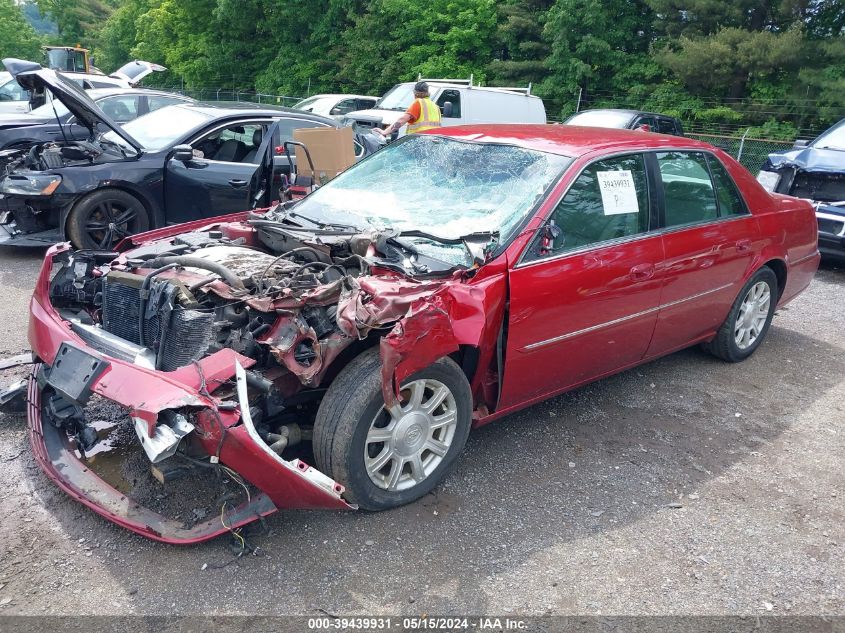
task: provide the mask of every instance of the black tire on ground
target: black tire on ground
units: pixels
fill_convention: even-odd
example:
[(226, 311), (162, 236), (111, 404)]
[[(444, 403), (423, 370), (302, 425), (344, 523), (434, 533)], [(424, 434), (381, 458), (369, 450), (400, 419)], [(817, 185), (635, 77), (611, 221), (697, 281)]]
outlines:
[(145, 231), (151, 227), (149, 214), (141, 201), (130, 193), (116, 189), (102, 189), (85, 196), (75, 204), (67, 219), (66, 234), (75, 247), (81, 249), (108, 249), (126, 236)]
[(316, 464), (320, 470), (346, 487), (345, 498), (363, 509), (374, 511), (388, 509), (409, 503), (430, 492), (451, 469), (464, 446), (471, 427), (472, 401), (470, 386), (463, 372), (455, 362), (448, 358), (443, 358), (405, 380), (402, 387), (420, 379), (437, 381), (448, 388), (453, 398), (457, 412), (457, 420), (450, 446), (440, 462), (427, 477), (405, 490), (387, 490), (375, 484), (367, 471), (364, 458), (368, 433), (376, 416), (388, 416), (383, 410), (384, 404), (381, 391), (381, 364), (378, 347), (366, 351), (349, 363), (331, 384), (319, 408), (314, 425), (313, 448)]
[[(763, 341), (770, 327), (779, 295), (777, 276), (768, 266), (763, 266), (753, 274), (740, 291), (726, 319), (712, 340), (702, 344), (702, 348), (709, 353), (728, 362), (739, 362), (751, 356)], [(750, 293), (761, 283), (767, 284), (769, 293), (769, 304), (765, 322), (754, 340), (744, 348), (737, 343), (737, 330), (742, 325), (743, 313), (743, 305)]]

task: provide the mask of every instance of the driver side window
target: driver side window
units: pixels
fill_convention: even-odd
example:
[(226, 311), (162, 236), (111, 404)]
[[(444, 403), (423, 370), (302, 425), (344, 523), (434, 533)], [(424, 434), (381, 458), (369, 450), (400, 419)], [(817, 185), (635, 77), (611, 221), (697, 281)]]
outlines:
[(547, 234), (558, 233), (556, 237), (535, 250), (535, 255), (540, 257), (558, 254), (646, 232), (649, 227), (649, 199), (644, 157), (640, 154), (605, 159), (595, 162), (585, 168), (552, 213), (550, 220), (559, 231), (551, 230)]
[(222, 162), (251, 163), (255, 162), (258, 149), (262, 141), (264, 132), (267, 124), (259, 122), (234, 124), (214, 131), (192, 144), (194, 151), (195, 157)]

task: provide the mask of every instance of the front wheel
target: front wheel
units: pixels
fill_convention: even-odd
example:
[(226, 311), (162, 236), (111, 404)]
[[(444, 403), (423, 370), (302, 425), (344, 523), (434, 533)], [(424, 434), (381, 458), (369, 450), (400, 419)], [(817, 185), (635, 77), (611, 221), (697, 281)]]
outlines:
[(81, 249), (109, 249), (124, 237), (148, 230), (150, 226), (150, 219), (147, 210), (138, 198), (124, 191), (115, 189), (104, 189), (88, 195), (77, 202), (68, 217), (66, 230), (68, 237), (75, 247)]
[(701, 346), (709, 353), (728, 362), (739, 362), (749, 357), (763, 341), (771, 324), (777, 302), (778, 292), (778, 284), (776, 275), (770, 268), (764, 266), (757, 270), (743, 287), (737, 297), (726, 320), (720, 328), (715, 338)]
[(366, 510), (384, 510), (411, 502), (430, 492), (453, 466), (469, 435), (472, 408), (470, 387), (461, 369), (450, 358), (443, 358), (409, 377), (401, 386), (399, 404), (389, 409), (384, 406), (381, 390), (381, 365), (378, 348), (373, 348), (352, 361), (338, 376), (329, 388), (320, 406), (315, 421), (313, 445), (318, 468), (346, 487), (348, 500)]

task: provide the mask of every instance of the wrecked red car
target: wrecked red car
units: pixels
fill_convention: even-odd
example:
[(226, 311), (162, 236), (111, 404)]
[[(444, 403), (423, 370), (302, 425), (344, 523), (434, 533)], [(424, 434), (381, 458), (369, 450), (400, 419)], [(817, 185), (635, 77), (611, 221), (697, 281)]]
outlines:
[[(28, 385), (28, 415), (32, 447), (42, 468), (62, 489), (106, 518), (155, 540), (186, 543), (207, 539), (283, 508), (383, 509), (408, 503), (431, 491), (455, 463), (471, 428), (601, 377), (698, 343), (727, 362), (747, 359), (764, 340), (775, 310), (807, 288), (818, 265), (815, 216), (808, 202), (766, 192), (746, 170), (719, 149), (689, 139), (631, 131), (562, 126), (492, 125), (444, 128), (433, 134), (410, 135), (366, 159), (302, 200), (264, 210), (174, 226), (127, 238), (114, 252), (75, 250), (63, 243), (48, 251), (32, 300), (29, 336), (37, 362)], [(165, 485), (189, 472), (222, 473), (238, 482), (241, 498), (226, 502), (212, 518), (192, 522), (163, 516), (107, 482), (89, 458), (101, 439), (85, 412), (94, 396), (124, 407), (152, 473)]]

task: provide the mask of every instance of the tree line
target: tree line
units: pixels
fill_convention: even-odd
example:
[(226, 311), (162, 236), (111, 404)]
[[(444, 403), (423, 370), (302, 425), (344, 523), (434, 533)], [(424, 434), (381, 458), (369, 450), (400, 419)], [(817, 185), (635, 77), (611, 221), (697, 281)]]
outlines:
[[(488, 85), (528, 85), (545, 100), (550, 118), (566, 117), (579, 104), (589, 107), (625, 104), (675, 115), (698, 125), (741, 123), (757, 124), (760, 134), (787, 137), (801, 128), (817, 128), (833, 122), (845, 109), (845, 0), (452, 0), (431, 0), (423, 3), (397, 0), (60, 0), (35, 0), (40, 11), (58, 25), (54, 40), (67, 44), (79, 42), (93, 49), (97, 65), (107, 72), (134, 58), (161, 63), (188, 88), (212, 86), (298, 96), (323, 92), (382, 93), (393, 84), (418, 77), (469, 77)], [(27, 30), (6, 20), (18, 8), (12, 0), (0, 0), (0, 51), (5, 55), (14, 45), (30, 51)]]

